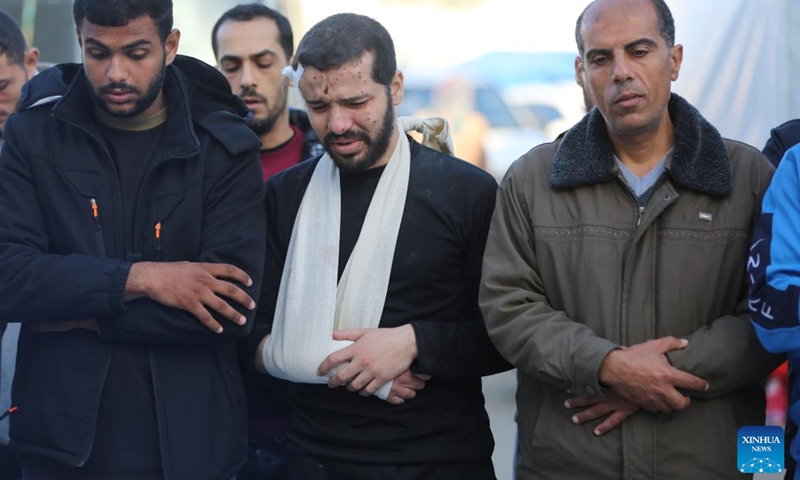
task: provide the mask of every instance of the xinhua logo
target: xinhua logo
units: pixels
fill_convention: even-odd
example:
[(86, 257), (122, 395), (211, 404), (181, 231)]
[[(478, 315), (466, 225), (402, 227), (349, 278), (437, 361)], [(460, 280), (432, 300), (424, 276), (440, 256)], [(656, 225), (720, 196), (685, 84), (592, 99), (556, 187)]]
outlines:
[(738, 470), (742, 473), (783, 473), (785, 468), (784, 459), (784, 431), (781, 427), (771, 426), (765, 426), (751, 427), (740, 427), (738, 434)]

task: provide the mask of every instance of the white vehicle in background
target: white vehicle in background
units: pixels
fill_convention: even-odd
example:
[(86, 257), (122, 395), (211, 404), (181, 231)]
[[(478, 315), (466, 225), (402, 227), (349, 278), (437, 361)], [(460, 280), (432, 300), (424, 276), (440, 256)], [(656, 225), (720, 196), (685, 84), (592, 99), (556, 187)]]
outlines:
[[(510, 165), (517, 159), (533, 147), (551, 140), (542, 129), (524, 125), (495, 88), (486, 84), (473, 84), (474, 93), (473, 108), (485, 117), (488, 122), (488, 128), (483, 139), (484, 168), (497, 179), (501, 179)], [(404, 86), (405, 91), (403, 100), (397, 108), (397, 115), (416, 115), (423, 110), (434, 116), (445, 116), (453, 129), (454, 121), (434, 108), (434, 99), (436, 89), (440, 87), (445, 77), (429, 78), (424, 76), (408, 74)], [(457, 155), (459, 149), (458, 144), (455, 145)]]
[(545, 132), (548, 138), (552, 140), (581, 120), (586, 113), (583, 95), (580, 87), (573, 81), (564, 81), (553, 83), (533, 83), (517, 85), (506, 88), (501, 95), (510, 107), (522, 124), (541, 129)]

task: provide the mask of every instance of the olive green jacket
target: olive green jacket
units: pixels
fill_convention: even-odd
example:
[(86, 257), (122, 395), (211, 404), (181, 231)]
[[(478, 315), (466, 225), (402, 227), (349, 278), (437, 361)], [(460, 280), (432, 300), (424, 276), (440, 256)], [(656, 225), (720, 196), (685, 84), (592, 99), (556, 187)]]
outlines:
[[(724, 138), (686, 101), (674, 94), (668, 108), (675, 127), (675, 144), (663, 174), (642, 210), (618, 171), (603, 117), (595, 108), (561, 140), (532, 149), (512, 166), (501, 184), (485, 254), (480, 302), (491, 338), (505, 358), (520, 370), (517, 398), (520, 451), (518, 479), (701, 479), (745, 478), (736, 471), (737, 430), (742, 425), (764, 425), (765, 395), (759, 383), (780, 361), (765, 352), (756, 338), (747, 313), (746, 267), (750, 233), (774, 169), (756, 149)], [(595, 424), (575, 426), (563, 402), (571, 396), (601, 395), (597, 369), (611, 349), (671, 335), (690, 339), (688, 348), (667, 354), (673, 366), (708, 380), (710, 387), (707, 392), (689, 392), (693, 402), (687, 409), (669, 414), (654, 414), (641, 410), (602, 438), (591, 434)]]

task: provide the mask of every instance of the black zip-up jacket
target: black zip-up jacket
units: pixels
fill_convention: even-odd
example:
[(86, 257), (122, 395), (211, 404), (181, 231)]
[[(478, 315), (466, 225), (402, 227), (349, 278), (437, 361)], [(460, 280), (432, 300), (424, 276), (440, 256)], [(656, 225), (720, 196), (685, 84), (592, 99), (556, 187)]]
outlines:
[[(146, 299), (123, 302), (125, 284), (132, 261), (178, 261), (230, 263), (248, 272), (255, 284), (244, 290), (257, 299), (264, 261), (265, 219), (261, 173), (257, 155), (260, 142), (245, 124), (246, 106), (230, 92), (227, 82), (215, 69), (189, 57), (178, 57), (168, 69), (164, 90), (169, 113), (158, 158), (150, 163), (137, 197), (133, 251), (123, 251), (121, 181), (96, 122), (84, 72), (80, 65), (59, 65), (32, 79), (23, 95), (20, 112), (8, 120), (0, 168), (0, 318), (23, 322), (12, 402), (20, 409), (11, 416), (11, 444), (18, 452), (42, 456), (76, 467), (84, 465), (92, 449), (99, 400), (112, 354), (117, 344), (148, 345), (165, 479), (230, 479), (244, 462), (247, 445), (245, 401), (236, 356), (236, 340), (251, 332), (254, 313), (237, 307), (249, 320), (244, 327), (219, 318), (225, 329), (221, 335), (211, 332), (189, 313)], [(97, 318), (99, 332), (81, 329), (60, 333), (40, 333), (27, 327), (42, 322), (61, 322)], [(155, 225), (160, 222), (160, 237), (155, 236)]]
[(771, 129), (770, 136), (765, 145), (762, 152), (770, 161), (773, 165), (777, 168), (786, 151), (800, 141), (800, 119), (793, 119), (775, 128)]
[(304, 135), (303, 139), (301, 161), (324, 154), (324, 149), (318, 136), (312, 127), (307, 113), (301, 110), (289, 108), (289, 116), (290, 124), (299, 127)]

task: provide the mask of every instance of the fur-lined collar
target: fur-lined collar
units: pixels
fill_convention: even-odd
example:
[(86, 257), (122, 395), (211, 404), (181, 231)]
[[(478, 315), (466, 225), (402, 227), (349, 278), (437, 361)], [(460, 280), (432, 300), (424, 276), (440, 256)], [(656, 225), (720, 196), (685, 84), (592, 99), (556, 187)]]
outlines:
[[(716, 196), (725, 196), (732, 192), (732, 168), (725, 142), (718, 132), (688, 101), (673, 93), (667, 107), (675, 129), (675, 142), (671, 162), (668, 166), (668, 171), (674, 181), (687, 188)], [(614, 155), (604, 119), (596, 107), (566, 133), (554, 157), (550, 182), (553, 189), (560, 190), (603, 182), (617, 176)]]

